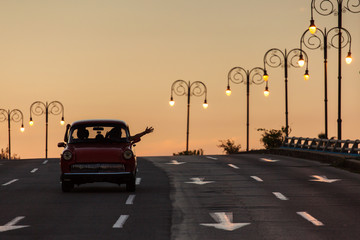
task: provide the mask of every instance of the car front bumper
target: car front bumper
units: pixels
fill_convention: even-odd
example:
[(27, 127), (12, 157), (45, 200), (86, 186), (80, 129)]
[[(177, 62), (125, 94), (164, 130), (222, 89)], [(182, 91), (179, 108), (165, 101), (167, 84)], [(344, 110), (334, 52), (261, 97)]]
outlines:
[(63, 173), (60, 178), (61, 182), (71, 182), (75, 184), (80, 184), (98, 182), (107, 182), (119, 184), (126, 183), (134, 180), (135, 176), (135, 174), (131, 172), (112, 172), (110, 173)]

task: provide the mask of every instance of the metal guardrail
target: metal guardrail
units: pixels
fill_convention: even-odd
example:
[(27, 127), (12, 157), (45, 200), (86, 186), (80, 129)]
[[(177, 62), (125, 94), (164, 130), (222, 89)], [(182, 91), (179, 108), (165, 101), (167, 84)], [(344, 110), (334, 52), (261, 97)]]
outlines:
[(282, 147), (286, 148), (290, 148), (308, 150), (314, 150), (332, 153), (338, 153), (353, 154), (360, 155), (360, 147), (359, 149), (360, 139), (354, 140), (347, 140), (325, 139), (312, 138), (292, 137), (285, 137)]

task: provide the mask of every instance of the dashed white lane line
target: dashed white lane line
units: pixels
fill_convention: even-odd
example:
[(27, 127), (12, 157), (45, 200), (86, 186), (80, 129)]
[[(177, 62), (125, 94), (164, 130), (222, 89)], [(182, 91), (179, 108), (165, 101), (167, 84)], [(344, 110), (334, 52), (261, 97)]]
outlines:
[(48, 160), (46, 160), (41, 164), (45, 164), (44, 165), (48, 163)]
[(123, 228), (123, 226), (128, 218), (130, 216), (128, 215), (121, 215), (114, 225), (113, 224), (113, 228)]
[(6, 183), (2, 184), (2, 186), (6, 186), (11, 184), (19, 180), (20, 179), (14, 179)]
[(306, 212), (297, 212), (297, 214), (301, 216), (305, 219), (309, 221), (315, 225), (316, 226), (324, 226), (324, 224), (323, 223), (319, 221), (315, 218)]
[(38, 169), (39, 168), (34, 168), (31, 172), (31, 173), (35, 173)]
[(250, 177), (259, 182), (263, 182), (264, 181), (260, 178), (256, 176), (252, 176)]
[(132, 205), (134, 201), (136, 195), (129, 195), (129, 196), (126, 201), (126, 205)]
[(279, 192), (273, 192), (273, 193), (278, 199), (283, 200), (290, 200), (288, 198), (281, 193)]
[(214, 160), (217, 160), (218, 158), (207, 156), (206, 157), (206, 158)]
[(140, 185), (141, 181), (141, 178), (136, 178), (136, 182), (135, 183), (136, 185)]
[(228, 164), (228, 166), (234, 168), (235, 169), (239, 169), (239, 167), (233, 164)]

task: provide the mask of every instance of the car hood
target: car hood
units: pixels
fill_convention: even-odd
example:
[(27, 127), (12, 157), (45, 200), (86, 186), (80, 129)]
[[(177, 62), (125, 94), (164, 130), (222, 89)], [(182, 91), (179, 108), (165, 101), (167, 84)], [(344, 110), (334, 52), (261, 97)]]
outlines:
[(74, 148), (73, 151), (75, 154), (75, 158), (76, 162), (100, 162), (98, 161), (107, 162), (117, 162), (121, 160), (122, 160), (123, 156), (124, 149), (123, 148), (115, 147), (83, 147), (79, 148)]

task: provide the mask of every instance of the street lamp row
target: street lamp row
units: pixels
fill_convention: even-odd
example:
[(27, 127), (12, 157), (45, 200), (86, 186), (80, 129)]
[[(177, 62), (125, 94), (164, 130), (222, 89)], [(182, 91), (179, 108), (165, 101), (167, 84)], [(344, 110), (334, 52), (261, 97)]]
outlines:
[[(30, 107), (30, 117), (29, 126), (33, 126), (34, 122), (33, 121), (32, 114), (39, 116), (45, 113), (46, 117), (46, 137), (45, 158), (47, 159), (48, 153), (47, 155), (48, 149), (48, 115), (51, 114), (57, 115), (62, 114), (60, 124), (63, 125), (65, 124), (64, 119), (64, 109), (63, 105), (59, 101), (55, 101), (48, 103), (49, 102), (44, 103), (39, 101), (35, 101)], [(23, 132), (25, 130), (23, 121), (24, 119), (23, 114), (21, 110), (17, 109), (10, 110), (0, 109), (0, 122), (8, 120), (8, 140), (9, 148), (8, 146), (9, 155), (9, 159), (11, 159), (11, 121), (16, 122), (22, 122), (20, 131)]]
[(191, 82), (187, 82), (183, 80), (177, 80), (172, 84), (171, 89), (171, 95), (169, 104), (172, 108), (175, 104), (175, 100), (174, 102), (173, 94), (180, 96), (182, 96), (186, 95), (187, 97), (187, 122), (186, 143), (186, 152), (190, 151), (189, 150), (189, 134), (190, 114), (190, 98), (193, 96), (199, 97), (203, 95), (205, 95), (204, 101), (203, 103), (203, 107), (205, 110), (208, 106), (207, 99), (207, 89), (206, 85), (202, 82), (200, 81), (196, 81), (192, 83)]
[(22, 122), (20, 130), (22, 133), (25, 130), (23, 122), (23, 112), (22, 114), (21, 110), (17, 109), (10, 110), (0, 109), (0, 122), (6, 121), (7, 119), (8, 123), (8, 149), (9, 159), (11, 159), (11, 121), (16, 122)]
[[(311, 34), (315, 34), (318, 28), (316, 27), (315, 22), (313, 15), (314, 10), (319, 14), (323, 16), (328, 16), (332, 14), (337, 15), (338, 19), (338, 24), (337, 28), (338, 32), (337, 36), (338, 36), (338, 89), (338, 118), (337, 120), (338, 124), (337, 128), (338, 132), (338, 139), (341, 140), (342, 138), (342, 128), (341, 109), (341, 105), (342, 69), (342, 54), (343, 40), (342, 31), (345, 31), (350, 36), (348, 31), (342, 27), (342, 16), (343, 12), (347, 11), (353, 13), (360, 13), (360, 0), (354, 0), (356, 1), (348, 0), (311, 0), (311, 16), (309, 30)], [(346, 62), (349, 63), (352, 61), (350, 47), (346, 58)]]
[(45, 142), (45, 157), (47, 160), (48, 156), (48, 115), (50, 114), (57, 115), (62, 114), (60, 124), (63, 125), (65, 124), (64, 119), (64, 108), (62, 103), (58, 101), (53, 101), (49, 103), (48, 102), (44, 103), (40, 101), (35, 101), (30, 107), (30, 119), (29, 123), (31, 127), (34, 124), (32, 116), (33, 113), (36, 116), (40, 116), (44, 114), (45, 114), (46, 131)]

